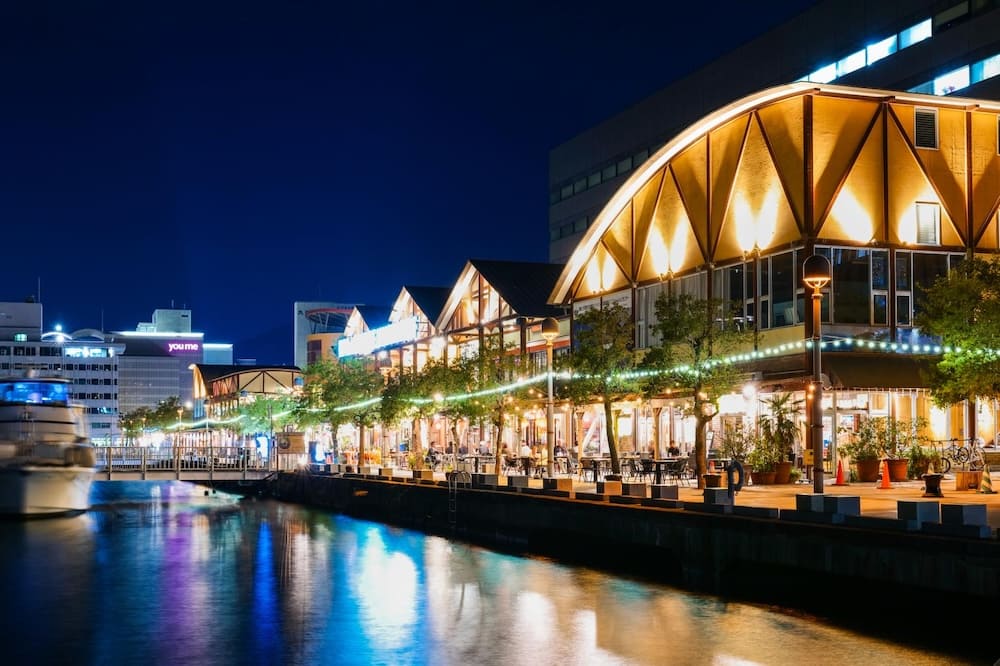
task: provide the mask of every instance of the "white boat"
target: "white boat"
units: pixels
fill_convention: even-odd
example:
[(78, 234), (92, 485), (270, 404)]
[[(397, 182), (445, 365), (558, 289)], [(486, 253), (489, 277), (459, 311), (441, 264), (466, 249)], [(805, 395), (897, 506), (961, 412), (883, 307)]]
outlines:
[(86, 511), (89, 507), (90, 490), (94, 475), (95, 453), (89, 441), (82, 406), (70, 404), (70, 384), (66, 379), (33, 377), (0, 379), (0, 514), (27, 516), (58, 515)]

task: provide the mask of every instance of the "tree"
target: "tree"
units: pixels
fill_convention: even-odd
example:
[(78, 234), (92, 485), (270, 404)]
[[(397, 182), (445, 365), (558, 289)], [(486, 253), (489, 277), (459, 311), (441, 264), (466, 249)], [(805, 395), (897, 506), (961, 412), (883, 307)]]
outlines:
[(963, 261), (946, 276), (939, 277), (930, 288), (924, 290), (914, 322), (921, 331), (940, 338), (946, 350), (932, 372), (931, 383), (933, 400), (940, 405), (949, 405), (977, 397), (992, 398), (1000, 397), (1000, 264), (974, 258)]
[(285, 426), (296, 422), (296, 413), (297, 401), (292, 395), (257, 395), (253, 400), (240, 405), (236, 412), (241, 418), (236, 423), (236, 430), (242, 434), (271, 433), (276, 429), (283, 430)]
[(619, 304), (612, 304), (589, 310), (576, 317), (574, 323), (574, 346), (564, 365), (572, 371), (572, 380), (567, 387), (567, 392), (576, 403), (595, 398), (602, 399), (605, 418), (605, 429), (613, 474), (622, 474), (617, 445), (616, 423), (613, 417), (613, 403), (622, 400), (638, 391), (638, 382), (631, 372), (635, 369), (634, 338), (634, 326), (630, 312)]
[(752, 344), (754, 332), (739, 326), (734, 312), (727, 311), (723, 302), (717, 299), (699, 299), (687, 294), (674, 295), (662, 294), (655, 303), (656, 321), (652, 328), (661, 341), (650, 349), (642, 365), (655, 373), (646, 383), (647, 394), (654, 394), (669, 388), (690, 396), (690, 407), (686, 413), (696, 419), (695, 438), (696, 471), (699, 487), (703, 487), (707, 464), (706, 436), (707, 426), (718, 413), (720, 396), (731, 392), (743, 378), (744, 372), (735, 364), (723, 361), (730, 355)]
[(309, 365), (304, 374), (304, 387), (296, 414), (311, 415), (312, 419), (320, 418), (329, 423), (335, 432), (339, 425), (353, 423), (359, 430), (359, 465), (364, 461), (364, 430), (378, 421), (382, 390), (385, 384), (382, 374), (361, 360), (350, 359), (342, 361), (325, 360)]

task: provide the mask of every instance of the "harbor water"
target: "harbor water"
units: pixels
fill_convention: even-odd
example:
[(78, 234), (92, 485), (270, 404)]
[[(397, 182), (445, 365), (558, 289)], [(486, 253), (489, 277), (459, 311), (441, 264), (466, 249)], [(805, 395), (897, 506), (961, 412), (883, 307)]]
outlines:
[(652, 582), (546, 560), (500, 553), (473, 545), (269, 500), (244, 499), (180, 482), (95, 482), (92, 511), (77, 517), (0, 523), (1, 618), (8, 637), (1, 659), (6, 664), (909, 664), (966, 663), (960, 655), (937, 652), (839, 629), (822, 620), (783, 610), (692, 594)]

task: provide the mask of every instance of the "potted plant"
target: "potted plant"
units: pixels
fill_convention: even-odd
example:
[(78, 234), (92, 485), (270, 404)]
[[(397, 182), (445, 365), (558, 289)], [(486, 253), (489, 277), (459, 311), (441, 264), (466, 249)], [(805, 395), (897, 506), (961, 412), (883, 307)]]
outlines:
[(755, 434), (753, 428), (749, 428), (745, 424), (741, 423), (735, 426), (727, 425), (724, 431), (719, 450), (722, 457), (725, 458), (745, 463), (749, 452), (754, 448), (755, 440)]
[(931, 468), (936, 469), (940, 468), (940, 454), (935, 448), (922, 445), (914, 441), (909, 447), (906, 452), (908, 466), (907, 467), (908, 477), (914, 479), (921, 479), (924, 474), (928, 473)]
[(794, 421), (794, 417), (801, 405), (801, 401), (794, 400), (791, 393), (779, 393), (764, 401), (770, 413), (768, 417), (762, 417), (760, 423), (761, 436), (773, 450), (772, 454), (774, 459), (775, 483), (784, 484), (790, 483), (790, 474), (792, 466), (790, 455), (799, 436), (799, 430)]
[(774, 449), (767, 440), (760, 439), (754, 449), (747, 455), (747, 462), (751, 469), (750, 477), (754, 485), (762, 485), (773, 484), (775, 481), (775, 472), (776, 458), (774, 454)]
[(879, 440), (877, 419), (868, 418), (862, 421), (857, 431), (851, 434), (851, 440), (841, 448), (841, 452), (849, 457), (855, 468), (855, 472), (858, 482), (874, 482), (878, 476), (879, 463), (883, 453)]
[(927, 439), (922, 434), (926, 427), (926, 419), (918, 418), (911, 421), (899, 420), (886, 417), (877, 420), (877, 432), (883, 451), (883, 455), (888, 461), (890, 481), (903, 481), (907, 479), (910, 464), (909, 451), (914, 446), (920, 447)]

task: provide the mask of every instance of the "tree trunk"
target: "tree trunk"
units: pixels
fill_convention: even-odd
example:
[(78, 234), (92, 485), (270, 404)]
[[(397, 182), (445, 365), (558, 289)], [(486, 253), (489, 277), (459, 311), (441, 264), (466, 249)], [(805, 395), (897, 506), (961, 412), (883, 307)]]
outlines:
[(490, 420), (490, 425), (495, 428), (495, 441), (494, 445), (495, 463), (494, 473), (499, 476), (501, 472), (501, 460), (500, 455), (503, 432), (502, 424), (503, 422), (503, 414), (501, 413), (498, 421)]
[(707, 472), (706, 428), (711, 419), (703, 416), (700, 412), (701, 405), (696, 402), (696, 421), (695, 440), (696, 476), (699, 489), (705, 488), (705, 481), (704, 476)]
[(358, 444), (358, 459), (357, 463), (359, 470), (361, 466), (365, 464), (364, 458), (365, 448), (365, 427), (363, 423), (358, 426), (359, 437)]
[(616, 475), (621, 475), (621, 470), (620, 463), (618, 455), (615, 428), (612, 410), (612, 404), (610, 398), (605, 397), (604, 403), (605, 423), (605, 428), (611, 460), (611, 465), (612, 473)]
[(420, 419), (417, 417), (413, 417), (411, 424), (412, 439), (410, 449), (411, 453), (415, 455), (415, 463), (412, 469), (423, 469), (424, 454), (420, 439)]

